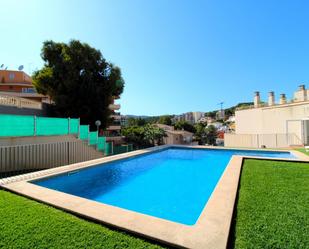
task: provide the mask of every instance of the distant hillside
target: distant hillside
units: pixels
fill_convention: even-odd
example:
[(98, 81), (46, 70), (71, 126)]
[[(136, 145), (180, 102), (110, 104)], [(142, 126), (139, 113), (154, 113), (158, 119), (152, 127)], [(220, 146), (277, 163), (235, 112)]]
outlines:
[[(234, 115), (235, 113), (236, 108), (248, 106), (250, 106), (254, 104), (253, 102), (241, 102), (243, 103), (238, 103), (237, 105), (224, 109), (225, 113), (226, 116), (228, 117)], [(214, 118), (216, 117), (216, 113), (220, 110), (216, 110), (208, 112), (207, 113), (206, 111), (205, 116)]]

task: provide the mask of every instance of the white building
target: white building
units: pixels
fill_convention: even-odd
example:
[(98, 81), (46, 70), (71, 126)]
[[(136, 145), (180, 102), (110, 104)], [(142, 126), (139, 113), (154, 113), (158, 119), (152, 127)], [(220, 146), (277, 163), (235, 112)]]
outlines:
[(198, 122), (203, 116), (204, 118), (204, 112), (188, 112), (180, 115), (176, 115), (173, 119), (174, 122), (181, 121), (185, 121), (191, 124), (199, 123)]
[(235, 115), (235, 134), (226, 134), (225, 139), (225, 146), (248, 147), (284, 147), (308, 144), (309, 142), (309, 90), (306, 90), (304, 85), (301, 85), (294, 94), (294, 98), (289, 102), (287, 102), (285, 94), (280, 95), (279, 103), (275, 103), (275, 96), (274, 92), (269, 92), (267, 104), (262, 104), (259, 92), (256, 92), (254, 98), (254, 106), (236, 110)]

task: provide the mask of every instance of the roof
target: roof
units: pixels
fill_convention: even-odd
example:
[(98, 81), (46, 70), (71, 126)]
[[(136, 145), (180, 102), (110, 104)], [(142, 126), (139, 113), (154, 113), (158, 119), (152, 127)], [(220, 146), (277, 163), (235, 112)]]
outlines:
[(167, 130), (166, 132), (171, 134), (180, 135), (184, 135), (189, 136), (187, 135), (191, 136), (189, 135), (193, 136), (193, 133), (183, 130)]

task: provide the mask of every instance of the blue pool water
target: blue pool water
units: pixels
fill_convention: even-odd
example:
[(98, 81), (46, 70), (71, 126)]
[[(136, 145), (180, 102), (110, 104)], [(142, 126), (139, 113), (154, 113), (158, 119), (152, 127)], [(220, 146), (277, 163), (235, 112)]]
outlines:
[(74, 173), (68, 173), (49, 178), (36, 181), (33, 183), (41, 186), (111, 205), (145, 214), (188, 225), (195, 224), (209, 198), (229, 161), (233, 155), (247, 155), (267, 157), (294, 158), (290, 153), (280, 152), (270, 152), (231, 150), (189, 149), (170, 148), (165, 150), (131, 158), (84, 169)]

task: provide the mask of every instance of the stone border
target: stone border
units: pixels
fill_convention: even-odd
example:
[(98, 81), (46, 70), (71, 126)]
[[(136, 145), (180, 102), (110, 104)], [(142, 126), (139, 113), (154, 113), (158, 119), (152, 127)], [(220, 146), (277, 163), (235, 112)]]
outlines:
[[(301, 161), (297, 159), (272, 158), (245, 156), (233, 156), (227, 166), (195, 225), (190, 226), (147, 215), (132, 211), (116, 207), (46, 188), (27, 182), (30, 180), (40, 179), (62, 173), (66, 173), (70, 171), (94, 166), (98, 164), (110, 162), (140, 155), (173, 147), (178, 147), (200, 149), (221, 149), (223, 148), (204, 146), (170, 146), (166, 145), (127, 153), (70, 165), (28, 174), (8, 178), (1, 180), (0, 184), (4, 188), (11, 191), (51, 205), (64, 210), (92, 220), (113, 226), (149, 238), (175, 246), (186, 248), (213, 248), (220, 249), (226, 248), (228, 240), (238, 186), (243, 159), (249, 158), (269, 160), (292, 161)], [(309, 162), (309, 157), (305, 156), (300, 158)], [(297, 157), (298, 153), (291, 152)], [(231, 150), (231, 148), (225, 148), (224, 149)]]

